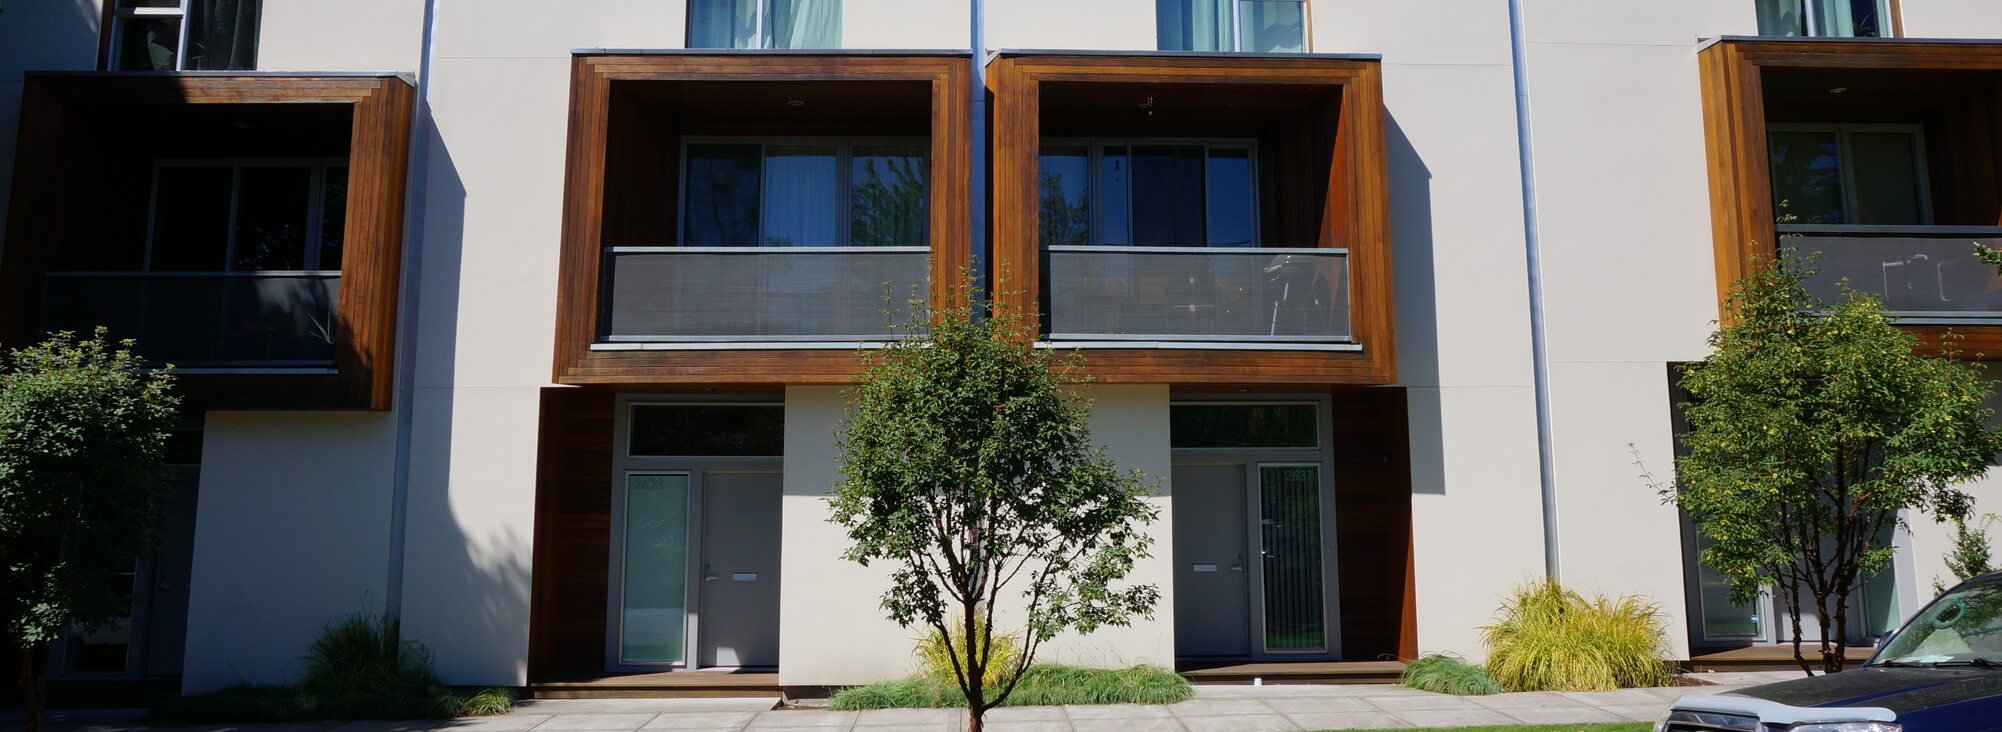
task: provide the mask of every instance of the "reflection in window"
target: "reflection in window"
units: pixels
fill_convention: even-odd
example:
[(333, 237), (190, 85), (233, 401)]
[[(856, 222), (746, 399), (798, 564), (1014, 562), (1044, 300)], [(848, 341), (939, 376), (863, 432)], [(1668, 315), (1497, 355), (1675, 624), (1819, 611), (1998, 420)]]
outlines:
[(748, 142), (691, 142), (687, 145), (682, 192), (681, 244), (689, 246), (770, 246), (793, 247), (859, 246), (928, 246), (929, 148), (924, 141), (809, 141), (775, 138)]
[(1045, 146), (1039, 159), (1039, 224), (1041, 240), (1045, 245), (1083, 245), (1089, 243), (1089, 147), (1071, 146)]
[(850, 244), (857, 246), (892, 246), (921, 245), (928, 240), (927, 199), (928, 181), (927, 151), (921, 143), (856, 145), (851, 153), (850, 174)]
[(1892, 35), (1890, 31), (1888, 0), (1755, 0), (1760, 36), (1885, 37)]
[(1165, 143), (1138, 140), (1055, 142), (1045, 145), (1039, 158), (1040, 240), (1043, 245), (1257, 246), (1258, 240), (1255, 151), (1249, 141), (1222, 141)]
[(1306, 50), (1306, 5), (1304, 0), (1156, 0), (1157, 39), (1160, 50), (1271, 52), (1302, 52)]
[(1316, 404), (1174, 404), (1171, 408), (1171, 447), (1179, 449), (1189, 448), (1208, 449), (1228, 448), (1291, 449), (1315, 448), (1318, 444)]
[(192, 161), (161, 164), (156, 170), (148, 270), (157, 271), (249, 272), (338, 270), (343, 246), (347, 168), (343, 161), (263, 162)]
[(1920, 225), (1931, 223), (1925, 176), (1924, 146), (1920, 128), (1914, 125), (1776, 125), (1769, 133), (1770, 168), (1775, 205), (1785, 224)]

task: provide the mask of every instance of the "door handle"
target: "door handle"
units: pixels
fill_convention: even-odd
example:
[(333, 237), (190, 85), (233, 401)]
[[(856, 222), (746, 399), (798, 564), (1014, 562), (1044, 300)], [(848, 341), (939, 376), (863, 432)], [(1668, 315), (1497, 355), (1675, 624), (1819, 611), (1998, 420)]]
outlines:
[(1244, 554), (1239, 554), (1236, 561), (1230, 565), (1229, 569), (1233, 572), (1237, 572), (1241, 573), (1245, 571), (1245, 566), (1244, 562), (1245, 558)]
[(705, 563), (704, 568), (703, 582), (713, 582), (719, 579), (713, 572), (710, 565), (706, 564)]

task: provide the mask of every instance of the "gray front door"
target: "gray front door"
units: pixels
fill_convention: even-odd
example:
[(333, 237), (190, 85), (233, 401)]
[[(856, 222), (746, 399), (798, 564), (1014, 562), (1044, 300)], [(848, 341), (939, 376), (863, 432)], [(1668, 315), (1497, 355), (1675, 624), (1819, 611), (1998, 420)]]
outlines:
[(698, 618), (698, 665), (704, 667), (770, 667), (778, 664), (780, 558), (782, 474), (775, 472), (739, 473), (709, 472), (702, 475), (702, 562), (700, 614)]
[(1250, 657), (1252, 649), (1250, 639), (1250, 569), (1247, 559), (1245, 465), (1178, 465), (1173, 468), (1173, 560), (1175, 567), (1174, 597), (1177, 657)]
[(164, 506), (166, 521), (161, 549), (152, 557), (150, 572), (152, 584), (146, 614), (145, 674), (157, 676), (182, 674), (184, 655), (196, 514), (198, 471), (192, 468), (175, 468), (170, 479), (170, 491)]

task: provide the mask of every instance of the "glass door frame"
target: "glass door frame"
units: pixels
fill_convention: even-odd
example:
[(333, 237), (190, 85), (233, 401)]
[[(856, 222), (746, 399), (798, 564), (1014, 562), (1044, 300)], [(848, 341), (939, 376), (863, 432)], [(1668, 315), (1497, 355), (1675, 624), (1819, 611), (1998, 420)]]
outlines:
[[(688, 406), (783, 407), (783, 399), (762, 394), (736, 398), (712, 395), (695, 398), (678, 398), (656, 395), (621, 395), (616, 401), (614, 421), (613, 484), (607, 531), (609, 545), (604, 669), (608, 672), (634, 673), (701, 670), (696, 661), (701, 635), (701, 594), (703, 587), (703, 475), (711, 473), (752, 472), (783, 472), (783, 456), (633, 456), (631, 449), (631, 416), (636, 407), (657, 405)], [(622, 659), (624, 629), (623, 614), (626, 501), (632, 476), (683, 475), (688, 478), (686, 546), (684, 554), (683, 643), (680, 661), (649, 663), (628, 663)]]
[[(1301, 448), (1171, 448), (1171, 465), (1241, 466), (1244, 471), (1245, 547), (1248, 581), (1249, 653), (1252, 661), (1332, 661), (1342, 659), (1339, 559), (1336, 526), (1331, 396), (1323, 394), (1275, 394), (1263, 399), (1249, 399), (1241, 395), (1176, 395), (1169, 406), (1190, 405), (1234, 406), (1312, 404), (1316, 411), (1316, 446)], [(1324, 649), (1303, 651), (1267, 651), (1265, 627), (1263, 543), (1260, 468), (1313, 465), (1318, 469)]]
[[(1681, 545), (1689, 636), (1692, 649), (1788, 644), (1793, 636), (1789, 620), (1782, 622), (1784, 604), (1775, 596), (1772, 586), (1763, 587), (1755, 606), (1761, 620), (1761, 627), (1755, 635), (1712, 638), (1707, 634), (1701, 580), (1702, 567), (1697, 553), (1699, 538), (1693, 522), (1678, 510), (1682, 538)], [(1908, 515), (1901, 511), (1901, 522), (1892, 532), (1892, 543), (1896, 550), (1886, 571), (1890, 574), (1893, 609), (1896, 618), (1883, 633), (1871, 633), (1869, 600), (1871, 587), (1867, 578), (1850, 592), (1846, 614), (1848, 637), (1854, 646), (1874, 645), (1884, 635), (1900, 626), (1908, 614), (1918, 610), (1921, 602), (1912, 554), (1914, 548), (1911, 534), (1902, 522)], [(1809, 616), (1803, 616), (1802, 633), (1819, 633)], [(1803, 590), (1802, 603), (1812, 603), (1812, 598)]]

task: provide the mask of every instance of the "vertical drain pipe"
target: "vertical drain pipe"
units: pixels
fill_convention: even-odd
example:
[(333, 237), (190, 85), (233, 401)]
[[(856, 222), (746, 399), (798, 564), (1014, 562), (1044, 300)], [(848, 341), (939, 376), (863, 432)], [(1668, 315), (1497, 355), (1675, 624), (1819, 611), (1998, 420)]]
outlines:
[[(984, 0), (970, 0), (970, 38), (972, 73), (970, 86), (969, 153), (969, 242), (971, 278), (980, 288), (980, 292), (967, 293), (970, 298), (983, 297), (994, 288), (987, 280), (988, 168), (988, 107), (986, 86), (988, 56), (985, 39)], [(948, 274), (957, 278), (958, 272)]]
[(1526, 65), (1526, 44), (1522, 0), (1509, 0), (1508, 4), (1523, 208), (1529, 312), (1532, 346), (1532, 357), (1546, 576), (1553, 581), (1560, 579), (1560, 564), (1557, 497), (1555, 483), (1548, 370), (1536, 188), (1531, 132), (1532, 127)]
[(438, 0), (427, 0), (424, 11), (419, 65), (406, 174), (406, 194), (399, 293), (401, 293), (394, 370), (396, 389), (392, 407), (395, 413), (395, 449), (384, 613), (400, 619), (402, 602), (414, 403), (414, 383), (421, 280), (423, 231), (425, 220), (431, 116), (429, 105), (433, 56), (433, 43)]

